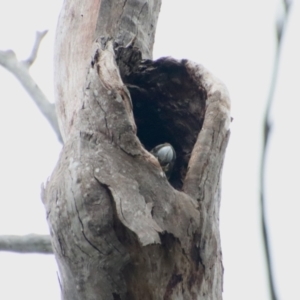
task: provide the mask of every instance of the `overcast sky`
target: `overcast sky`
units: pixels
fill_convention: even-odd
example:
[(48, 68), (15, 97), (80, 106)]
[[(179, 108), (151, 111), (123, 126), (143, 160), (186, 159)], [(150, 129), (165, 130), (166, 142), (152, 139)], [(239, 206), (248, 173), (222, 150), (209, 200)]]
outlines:
[[(154, 53), (155, 58), (163, 56), (172, 56), (176, 58), (188, 58), (204, 65), (225, 83), (231, 95), (233, 120), (231, 128), (232, 133), (227, 152), (223, 175), (221, 213), (221, 233), (225, 268), (224, 285), (224, 300), (269, 300), (262, 243), (259, 204), (259, 167), (262, 143), (262, 120), (270, 83), (276, 43), (275, 26), (276, 20), (282, 13), (280, 1), (264, 0), (164, 0), (158, 25)], [(272, 138), (270, 143), (267, 169), (268, 221), (270, 226), (273, 258), (279, 299), (300, 299), (299, 282), (300, 258), (300, 247), (299, 236), (300, 220), (298, 215), (300, 198), (298, 184), (300, 164), (299, 106), (300, 98), (299, 86), (300, 52), (300, 1), (294, 1), (284, 41), (278, 86), (272, 113)], [(41, 115), (30, 98), (12, 75), (0, 67), (0, 131), (2, 142), (0, 161), (0, 234), (48, 233), (44, 208), (40, 199), (40, 185), (51, 173), (57, 160), (61, 147), (47, 122)], [(56, 23), (62, 1), (15, 0), (11, 1), (0, 0), (0, 50), (13, 49), (20, 59), (26, 59), (32, 48), (36, 30), (50, 29), (42, 44), (38, 58), (31, 69), (31, 73), (48, 98), (53, 102), (53, 47)], [(55, 261), (52, 256), (32, 255), (21, 255), (1, 252), (0, 257), (0, 299), (39, 299), (60, 300)]]

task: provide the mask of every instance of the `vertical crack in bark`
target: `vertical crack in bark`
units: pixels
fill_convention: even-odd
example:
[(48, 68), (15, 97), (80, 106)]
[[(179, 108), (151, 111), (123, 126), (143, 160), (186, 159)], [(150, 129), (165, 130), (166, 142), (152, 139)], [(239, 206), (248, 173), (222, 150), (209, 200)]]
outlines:
[(58, 242), (60, 247), (61, 253), (64, 257), (65, 255), (65, 253), (64, 249), (62, 245), (61, 239), (58, 235), (57, 240)]
[[(138, 19), (138, 24), (136, 25), (138, 25), (140, 21), (140, 17), (145, 6), (148, 4), (147, 1), (143, 4), (143, 5), (139, 13), (138, 14), (137, 21)], [(137, 27), (138, 29), (138, 26)]]
[[(84, 225), (81, 219), (77, 205), (76, 200), (75, 193), (74, 195), (73, 187), (71, 187), (71, 191), (74, 204), (78, 219), (81, 225), (81, 231), (84, 238), (90, 246), (100, 253), (100, 254), (104, 255), (104, 253), (93, 244), (87, 237), (84, 230)], [(70, 177), (71, 177), (73, 182), (74, 182), (74, 179), (71, 173), (71, 171), (69, 171)]]
[(86, 252), (76, 243), (75, 245), (80, 251), (86, 255), (86, 256), (91, 257), (87, 252)]
[[(89, 243), (88, 244), (101, 254), (104, 255), (104, 253), (99, 249), (91, 242), (90, 241), (87, 237), (84, 231), (84, 226), (79, 214), (79, 211), (77, 207), (76, 200), (74, 197), (74, 193), (73, 195), (74, 203), (78, 218), (79, 221), (81, 225), (82, 230), (81, 231), (85, 240)], [(73, 194), (73, 191), (72, 192)]]
[[(66, 252), (63, 245), (66, 244), (65, 240), (62, 238), (58, 236), (57, 235), (57, 240), (59, 244), (59, 246), (61, 250), (60, 252), (62, 255), (64, 257), (71, 261), (72, 261), (71, 257), (67, 255), (66, 256)], [(59, 252), (55, 246), (54, 247), (54, 242), (53, 244), (53, 248), (55, 248), (57, 254), (58, 252), (59, 254)]]
[[(101, 186), (104, 188), (108, 195), (111, 203), (113, 204), (111, 205), (115, 205), (115, 201), (113, 200), (113, 196), (110, 190), (108, 185), (101, 182), (99, 180), (95, 175), (94, 178), (99, 184)], [(104, 238), (105, 242), (111, 246), (113, 248), (119, 253), (122, 254), (122, 252), (113, 244), (106, 240), (108, 239)], [(115, 214), (116, 214), (115, 209), (114, 210), (113, 214), (117, 217)]]
[(124, 9), (126, 5), (128, 0), (125, 0), (122, 8), (122, 9), (124, 13)]
[(107, 114), (105, 110), (103, 108), (100, 102), (96, 100), (96, 101), (104, 115), (105, 127), (106, 127), (107, 135), (108, 137), (109, 135), (111, 139), (112, 137), (112, 135), (110, 133), (109, 126), (108, 128)]

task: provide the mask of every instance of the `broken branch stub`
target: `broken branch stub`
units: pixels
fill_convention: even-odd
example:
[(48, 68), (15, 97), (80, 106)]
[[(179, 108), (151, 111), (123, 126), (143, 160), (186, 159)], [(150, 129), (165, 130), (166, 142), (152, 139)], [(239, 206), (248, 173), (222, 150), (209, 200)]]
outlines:
[[(185, 60), (179, 61), (169, 58), (163, 58), (157, 61), (139, 60), (127, 62), (127, 74), (121, 71), (115, 61), (112, 42), (95, 43), (93, 59), (87, 76), (82, 107), (74, 121), (74, 129), (67, 141), (57, 167), (47, 185), (44, 199), (47, 209), (54, 247), (60, 270), (62, 286), (67, 290), (73, 287), (82, 296), (72, 299), (82, 299), (87, 296), (86, 287), (90, 287), (105, 298), (113, 289), (124, 300), (129, 293), (135, 299), (148, 299), (145, 294), (160, 300), (162, 290), (166, 299), (172, 299), (176, 293), (183, 293), (185, 299), (192, 299), (198, 291), (203, 290), (214, 297), (202, 299), (220, 299), (223, 273), (218, 221), (220, 194), (220, 175), (228, 134), (229, 121), (229, 99), (225, 88), (202, 67)], [(156, 159), (146, 150), (161, 142), (170, 142), (177, 151), (178, 159), (171, 183), (176, 189), (169, 184)], [(89, 265), (88, 272), (81, 271)], [(88, 278), (93, 278), (93, 282), (88, 282)], [(145, 287), (140, 289), (137, 284)]]
[[(180, 294), (185, 299), (194, 299), (201, 294), (202, 299), (221, 299), (223, 272), (218, 224), (221, 170), (229, 131), (229, 98), (225, 88), (202, 67), (186, 60), (178, 61), (171, 58), (163, 58), (156, 61), (143, 60), (134, 47), (117, 47), (117, 60), (112, 41), (108, 39), (94, 42), (92, 61), (86, 76), (84, 92), (81, 101), (72, 117), (72, 130), (62, 130), (69, 133), (60, 160), (46, 187), (44, 198), (55, 253), (59, 267), (64, 299), (93, 299), (91, 291), (101, 299), (175, 299)], [(170, 142), (176, 150), (178, 158), (170, 185), (158, 162), (147, 150), (162, 142)]]

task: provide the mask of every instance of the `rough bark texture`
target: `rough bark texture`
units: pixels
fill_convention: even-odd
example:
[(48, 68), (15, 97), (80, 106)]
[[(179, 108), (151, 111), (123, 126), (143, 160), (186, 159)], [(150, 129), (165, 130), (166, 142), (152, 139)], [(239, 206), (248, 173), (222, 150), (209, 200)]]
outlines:
[[(179, 61), (169, 58), (151, 61), (151, 56), (157, 19), (161, 1), (95, 1), (65, 0), (58, 26), (56, 49), (56, 92), (59, 122), (65, 143), (58, 163), (43, 193), (43, 199), (47, 212), (53, 247), (59, 268), (63, 299), (78, 300), (109, 299), (208, 299), (218, 300), (222, 298), (222, 281), (223, 273), (219, 229), (220, 179), (224, 155), (229, 135), (230, 107), (227, 90), (222, 84), (201, 66), (186, 60)], [(147, 150), (162, 142), (170, 142), (176, 150), (178, 159), (174, 173), (169, 184), (158, 162)]]

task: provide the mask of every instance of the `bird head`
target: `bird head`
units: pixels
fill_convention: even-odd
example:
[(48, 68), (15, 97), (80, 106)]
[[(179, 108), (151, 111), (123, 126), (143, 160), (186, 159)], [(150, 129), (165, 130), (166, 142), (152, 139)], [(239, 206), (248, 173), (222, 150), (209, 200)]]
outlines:
[(171, 144), (167, 143), (164, 143), (159, 145), (155, 147), (150, 151), (158, 160), (160, 164), (168, 179), (170, 178), (172, 173), (176, 158), (176, 153), (174, 149)]

